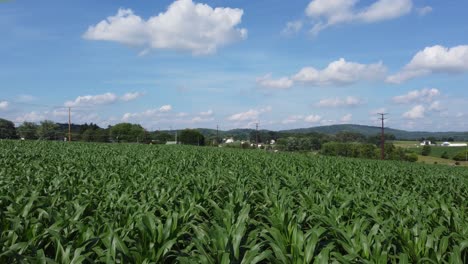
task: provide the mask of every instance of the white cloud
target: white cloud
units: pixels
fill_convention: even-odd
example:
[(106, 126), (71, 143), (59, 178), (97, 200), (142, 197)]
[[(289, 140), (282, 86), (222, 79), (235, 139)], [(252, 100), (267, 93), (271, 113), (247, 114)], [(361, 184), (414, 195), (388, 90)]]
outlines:
[(425, 89), (411, 91), (404, 95), (392, 97), (394, 98), (392, 99), (395, 103), (402, 104), (418, 102), (430, 102), (434, 100), (434, 98), (440, 95), (440, 91), (439, 90), (434, 88), (430, 89), (425, 88)]
[(408, 119), (417, 119), (424, 118), (426, 109), (425, 108), (423, 105), (416, 105), (408, 111), (403, 114), (403, 118), (404, 117)]
[(189, 121), (192, 123), (201, 123), (210, 122), (214, 120), (214, 118), (210, 117), (205, 117), (197, 116), (193, 118)]
[(90, 106), (109, 104), (116, 102), (118, 98), (115, 94), (111, 93), (104, 93), (106, 94), (95, 95), (91, 95), (79, 96), (73, 101), (69, 101), (65, 102), (65, 106), (68, 107)]
[(122, 118), (121, 120), (125, 122), (138, 121), (143, 119), (152, 118), (160, 118), (164, 116), (164, 115), (172, 110), (172, 106), (170, 105), (164, 105), (159, 108), (151, 109), (149, 109), (143, 112), (133, 113), (125, 113)]
[(295, 123), (305, 118), (304, 117), (303, 115), (291, 115), (293, 116), (289, 116), (280, 123), (285, 124), (290, 124)]
[(345, 115), (341, 118), (341, 122), (342, 122), (346, 123), (351, 121), (352, 119), (352, 114), (349, 113)]
[(383, 107), (382, 108), (374, 109), (370, 111), (371, 116), (372, 115), (376, 115), (382, 113), (387, 113), (387, 109)]
[(265, 107), (267, 108), (259, 109), (251, 109), (245, 112), (234, 114), (228, 117), (227, 120), (232, 121), (257, 121), (259, 118), (260, 114), (271, 111), (271, 107)]
[(20, 94), (22, 95), (18, 95), (16, 99), (19, 102), (30, 102), (36, 100), (36, 98), (34, 96), (25, 94)]
[(124, 101), (131, 101), (136, 99), (144, 95), (143, 93), (137, 92), (129, 92), (131, 93), (127, 93), (122, 96), (121, 97), (120, 99)]
[(202, 116), (206, 116), (204, 117), (208, 116), (212, 116), (213, 115), (213, 111), (211, 110), (209, 110), (205, 112), (200, 112), (199, 115)]
[(168, 112), (172, 110), (172, 106), (170, 105), (164, 105), (160, 107), (159, 110), (159, 111), (165, 113), (163, 112)]
[(26, 113), (22, 115), (17, 117), (15, 120), (17, 122), (38, 122), (46, 119), (46, 117), (43, 113), (39, 113), (39, 112), (34, 111), (32, 112)]
[(387, 82), (398, 84), (414, 78), (435, 73), (457, 73), (468, 72), (468, 45), (464, 45), (448, 48), (438, 45), (430, 47), (427, 47), (423, 50), (418, 52), (406, 66), (399, 72), (387, 78)]
[(407, 14), (412, 10), (413, 5), (411, 0), (377, 0), (370, 5), (359, 9), (355, 8), (359, 0), (313, 0), (308, 5), (305, 12), (307, 16), (315, 20), (316, 22), (312, 28), (311, 32), (315, 34), (328, 27), (339, 24), (355, 22), (368, 23), (372, 23), (397, 18)]
[(348, 96), (348, 97), (342, 99), (340, 98), (332, 98), (324, 99), (320, 100), (317, 104), (318, 107), (352, 107), (357, 106), (362, 104), (362, 101), (358, 98), (352, 96)]
[(440, 112), (445, 109), (441, 105), (440, 101), (435, 101), (433, 102), (432, 102), (428, 109), (429, 111), (433, 111)]
[(305, 84), (316, 86), (341, 85), (349, 85), (362, 80), (374, 80), (383, 78), (386, 72), (386, 68), (382, 63), (370, 64), (361, 64), (354, 62), (348, 62), (342, 58), (331, 63), (323, 70), (318, 70), (312, 67), (306, 67), (302, 69), (291, 78), (295, 81), (301, 82)]
[(257, 84), (265, 88), (276, 89), (287, 89), (293, 86), (293, 82), (290, 78), (286, 77), (281, 78), (276, 80), (272, 78), (271, 74), (267, 74), (267, 75), (260, 77), (256, 79)]
[(430, 6), (423, 6), (425, 7), (417, 8), (416, 10), (418, 14), (418, 15), (423, 16), (424, 16), (432, 12), (433, 10), (434, 9)]
[(312, 115), (314, 114), (308, 116), (307, 115), (304, 119), (305, 122), (312, 123), (316, 123), (322, 120), (322, 117), (318, 115)]
[(0, 110), (6, 110), (9, 106), (9, 102), (7, 101), (0, 101)]
[(295, 34), (299, 32), (302, 28), (303, 24), (302, 21), (298, 20), (294, 21), (288, 21), (285, 27), (282, 31), (282, 35), (286, 36), (290, 36)]
[(189, 51), (196, 55), (214, 53), (221, 46), (245, 39), (247, 36), (247, 29), (237, 27), (241, 22), (243, 11), (242, 9), (222, 7), (213, 8), (206, 4), (195, 3), (190, 0), (176, 0), (170, 5), (166, 11), (153, 16), (146, 20), (137, 15), (130, 9), (119, 9), (115, 16), (111, 16), (95, 25), (89, 27), (83, 36), (85, 39), (96, 40), (114, 41), (127, 45), (139, 47), (143, 48), (143, 54), (148, 52), (151, 49), (167, 49), (174, 50)]

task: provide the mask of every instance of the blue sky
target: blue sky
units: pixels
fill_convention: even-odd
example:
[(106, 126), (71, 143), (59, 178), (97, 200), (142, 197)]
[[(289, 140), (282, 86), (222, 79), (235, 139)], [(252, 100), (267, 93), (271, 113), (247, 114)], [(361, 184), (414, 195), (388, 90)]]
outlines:
[(468, 22), (466, 1), (392, 0), (320, 0), (288, 1), (206, 0), (198, 2), (189, 0), (101, 1), (45, 1), (0, 1), (0, 117), (12, 120), (19, 124), (24, 121), (36, 122), (46, 119), (62, 122), (67, 120), (67, 107), (72, 107), (72, 118), (75, 123), (94, 122), (104, 126), (121, 122), (140, 123), (149, 130), (192, 127), (216, 127), (217, 123), (221, 128), (252, 127), (257, 122), (265, 129), (283, 129), (345, 123), (377, 125), (377, 111), (389, 112), (388, 126), (407, 130), (454, 131), (468, 130)]

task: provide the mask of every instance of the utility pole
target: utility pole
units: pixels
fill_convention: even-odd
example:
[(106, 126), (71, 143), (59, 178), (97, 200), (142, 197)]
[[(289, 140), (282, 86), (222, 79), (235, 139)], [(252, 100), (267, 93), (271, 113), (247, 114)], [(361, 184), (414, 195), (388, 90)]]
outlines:
[(377, 114), (381, 116), (379, 119), (381, 120), (381, 159), (384, 160), (385, 158), (385, 140), (384, 125), (385, 115), (387, 115), (387, 113), (379, 113)]
[(70, 143), (72, 139), (71, 138), (71, 107), (69, 107), (68, 110), (69, 117), (68, 124), (68, 140)]
[(254, 124), (256, 124), (256, 145), (258, 148), (258, 127), (259, 123), (258, 122)]

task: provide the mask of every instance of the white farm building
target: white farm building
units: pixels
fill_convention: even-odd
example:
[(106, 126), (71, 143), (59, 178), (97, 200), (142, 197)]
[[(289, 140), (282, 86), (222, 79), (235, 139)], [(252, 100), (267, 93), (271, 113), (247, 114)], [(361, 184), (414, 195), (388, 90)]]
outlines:
[(449, 147), (467, 147), (467, 144), (465, 143), (456, 143), (444, 142), (440, 145), (442, 146)]

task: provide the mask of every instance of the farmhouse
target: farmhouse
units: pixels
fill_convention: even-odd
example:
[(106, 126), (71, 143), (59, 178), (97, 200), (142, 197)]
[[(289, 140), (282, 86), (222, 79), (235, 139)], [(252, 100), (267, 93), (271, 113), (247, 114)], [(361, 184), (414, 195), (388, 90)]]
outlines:
[(420, 144), (420, 146), (424, 146), (428, 145), (428, 146), (432, 145), (431, 141), (429, 140), (423, 140)]

